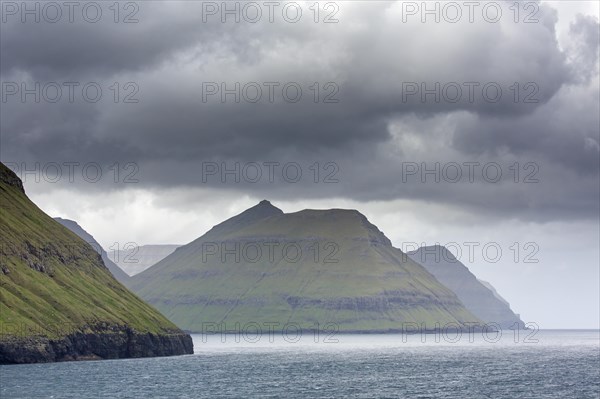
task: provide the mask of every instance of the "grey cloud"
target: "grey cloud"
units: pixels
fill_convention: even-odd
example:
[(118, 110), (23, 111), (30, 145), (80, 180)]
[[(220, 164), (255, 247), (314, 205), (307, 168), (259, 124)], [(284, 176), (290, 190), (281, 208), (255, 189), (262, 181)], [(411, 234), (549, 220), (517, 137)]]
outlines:
[[(409, 198), (450, 203), (526, 218), (551, 218), (596, 216), (598, 139), (598, 95), (595, 85), (598, 41), (591, 36), (598, 22), (582, 17), (573, 23), (572, 38), (579, 45), (565, 53), (557, 45), (554, 28), (557, 16), (549, 6), (540, 6), (540, 24), (497, 23), (424, 25), (398, 23), (398, 7), (393, 4), (354, 4), (341, 11), (340, 23), (327, 26), (306, 22), (299, 24), (202, 24), (198, 3), (178, 3), (165, 12), (158, 6), (143, 4), (139, 24), (108, 27), (109, 22), (96, 26), (48, 26), (2, 25), (2, 80), (17, 79), (23, 72), (32, 79), (94, 79), (107, 87), (115, 80), (136, 82), (140, 88), (138, 104), (113, 104), (107, 98), (96, 104), (2, 104), (2, 153), (4, 161), (55, 162), (93, 160), (107, 166), (116, 162), (136, 162), (140, 167), (140, 186), (154, 188), (174, 186), (208, 186), (249, 193), (271, 193), (274, 198), (339, 196), (363, 200)], [(535, 188), (508, 184), (405, 184), (397, 178), (402, 161), (500, 161), (506, 168), (511, 162), (535, 160), (552, 172)], [(299, 161), (306, 170), (313, 162), (335, 162), (340, 168), (340, 184), (247, 184), (224, 185), (217, 181), (203, 183), (199, 176), (203, 161), (228, 162)], [(302, 101), (292, 104), (279, 99), (274, 103), (221, 103), (216, 96), (208, 102), (202, 102), (202, 82), (270, 82), (299, 82), (304, 90)], [(501, 101), (494, 103), (482, 100), (479, 89), (477, 101), (421, 101), (419, 95), (403, 97), (403, 89), (411, 82), (431, 88), (435, 83), (498, 82), (504, 90)], [(314, 103), (309, 87), (313, 82), (338, 84), (337, 104)], [(537, 103), (515, 102), (509, 86), (535, 82)], [(416, 150), (407, 145), (405, 129), (414, 129), (424, 149)], [(578, 196), (577, 206), (570, 202), (565, 187)], [(585, 80), (573, 79), (579, 73)]]
[(533, 114), (507, 120), (487, 117), (481, 117), (461, 125), (454, 141), (454, 146), (468, 154), (495, 153), (502, 151), (509, 151), (517, 155), (524, 155), (530, 157), (542, 156), (549, 162), (560, 164), (580, 174), (598, 176), (598, 164), (600, 155), (597, 144), (600, 140), (600, 116), (598, 112), (600, 105), (597, 88), (597, 75), (596, 83), (589, 88), (574, 86), (566, 86), (561, 96), (555, 97), (552, 103), (540, 108)]
[[(40, 22), (36, 23), (32, 15), (26, 16), (25, 22), (21, 21), (21, 9), (25, 3), (17, 3), (19, 10), (16, 15), (5, 15), (6, 21), (1, 24), (2, 33), (0, 41), (5, 55), (1, 58), (0, 65), (3, 74), (9, 74), (17, 70), (29, 71), (35, 78), (51, 80), (71, 78), (78, 79), (88, 76), (94, 76), (100, 78), (124, 71), (147, 70), (169, 58), (176, 52), (203, 41), (216, 40), (224, 28), (221, 24), (202, 24), (200, 2), (157, 2), (127, 2), (120, 5), (119, 22), (115, 23), (114, 4), (106, 2), (91, 2), (100, 6), (102, 15), (97, 22), (92, 23), (95, 11), (90, 11), (91, 19), (85, 20), (82, 10), (86, 2), (78, 2), (73, 13), (73, 22), (69, 21), (68, 7), (62, 6), (62, 17), (55, 23), (44, 22), (43, 14)], [(125, 8), (127, 4), (135, 4), (137, 9)], [(33, 7), (34, 2), (27, 7)]]
[(600, 26), (597, 18), (590, 16), (586, 16), (579, 14), (576, 18), (570, 25), (569, 33), (572, 39), (571, 46), (567, 50), (572, 65), (573, 81), (578, 82), (587, 82), (597, 74), (598, 68), (598, 57), (599, 59), (598, 49), (600, 45)]

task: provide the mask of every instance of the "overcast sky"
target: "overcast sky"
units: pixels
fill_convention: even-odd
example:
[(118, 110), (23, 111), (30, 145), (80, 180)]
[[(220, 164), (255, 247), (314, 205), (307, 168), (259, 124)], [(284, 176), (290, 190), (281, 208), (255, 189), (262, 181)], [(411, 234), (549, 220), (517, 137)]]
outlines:
[(282, 3), (271, 9), (262, 2), (239, 5), (239, 14), (223, 12), (220, 2), (122, 3), (118, 11), (109, 2), (71, 9), (39, 8), (39, 23), (17, 3), (2, 2), (0, 77), (2, 85), (0, 158), (23, 178), (27, 194), (48, 214), (76, 220), (108, 250), (133, 242), (140, 244), (186, 244), (218, 223), (266, 198), (287, 213), (307, 208), (354, 208), (362, 212), (401, 249), (414, 249), (414, 245), (452, 243), (464, 262), (478, 277), (491, 282), (523, 318), (544, 328), (598, 328), (600, 324), (599, 185), (600, 133), (598, 4), (594, 1), (568, 2), (482, 2), (471, 10), (462, 3), (428, 2), (430, 8), (439, 7), (439, 16), (423, 13), (421, 2), (363, 1), (321, 2), (319, 10), (309, 2)]

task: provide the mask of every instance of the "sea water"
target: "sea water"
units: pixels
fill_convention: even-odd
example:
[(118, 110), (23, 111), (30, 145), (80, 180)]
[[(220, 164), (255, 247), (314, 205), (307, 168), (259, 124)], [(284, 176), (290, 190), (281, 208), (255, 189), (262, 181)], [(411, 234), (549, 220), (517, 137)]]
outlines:
[(581, 399), (600, 397), (600, 332), (596, 330), (543, 330), (522, 332), (505, 331), (501, 337), (480, 334), (412, 335), (387, 334), (341, 335), (290, 334), (194, 335), (195, 355), (172, 357), (0, 366), (0, 398), (178, 398), (259, 397), (282, 398), (374, 398), (378, 397), (431, 398), (565, 398)]

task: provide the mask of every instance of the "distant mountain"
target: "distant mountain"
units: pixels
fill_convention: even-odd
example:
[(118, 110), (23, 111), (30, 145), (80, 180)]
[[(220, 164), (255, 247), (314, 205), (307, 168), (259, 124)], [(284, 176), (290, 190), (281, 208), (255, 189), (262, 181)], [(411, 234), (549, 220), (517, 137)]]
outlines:
[(76, 222), (72, 220), (55, 217), (54, 220), (55, 220), (67, 228), (88, 243), (100, 254), (105, 265), (116, 279), (127, 286), (129, 277), (121, 268), (110, 260), (106, 252), (94, 238), (93, 236), (86, 231)]
[(512, 327), (517, 323), (523, 329), (524, 324), (517, 315), (510, 308), (509, 304), (487, 283), (482, 282), (475, 277), (464, 264), (459, 261), (448, 249), (442, 246), (426, 246), (407, 254), (415, 261), (420, 263), (443, 284), (455, 292), (458, 297), (469, 311), (487, 323), (497, 322), (504, 329)]
[(25, 194), (21, 180), (1, 162), (0, 165), (0, 363), (23, 363), (74, 360), (179, 355), (193, 352), (192, 340), (157, 311), (142, 301), (114, 278), (104, 264), (101, 257), (93, 247), (39, 209)]
[(498, 300), (507, 306), (510, 307), (510, 305), (508, 301), (502, 297), (492, 285), (488, 282), (478, 279), (479, 282), (491, 291)]
[(327, 326), (348, 332), (400, 331), (405, 323), (425, 323), (425, 328), (433, 329), (436, 323), (458, 327), (467, 322), (482, 322), (467, 310), (453, 292), (441, 284), (423, 267), (392, 246), (388, 238), (356, 210), (308, 210), (286, 214), (265, 200), (259, 204), (216, 226), (196, 240), (180, 248), (150, 268), (132, 277), (131, 288), (185, 330), (199, 332), (208, 327), (235, 332), (237, 322), (241, 328), (250, 326), (283, 330), (288, 322), (307, 330)]
[(136, 275), (157, 263), (175, 251), (181, 245), (144, 245), (140, 246), (133, 246), (126, 249), (115, 251), (110, 251), (107, 256), (122, 269), (126, 273), (130, 276)]

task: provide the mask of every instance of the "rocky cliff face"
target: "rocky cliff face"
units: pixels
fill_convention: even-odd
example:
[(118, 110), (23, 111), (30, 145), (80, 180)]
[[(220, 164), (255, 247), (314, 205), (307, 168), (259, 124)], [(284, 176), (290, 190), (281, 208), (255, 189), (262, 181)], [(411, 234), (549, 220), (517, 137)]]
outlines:
[(25, 195), (21, 182), (13, 172), (0, 163), (0, 363), (17, 363), (68, 360), (177, 355), (193, 352), (191, 337), (184, 333), (155, 309), (143, 302), (115, 279), (103, 263), (100, 254), (90, 245), (37, 208)]
[(0, 340), (0, 364), (34, 363), (79, 360), (91, 360), (148, 357), (181, 355), (193, 353), (193, 345), (191, 337), (186, 334), (157, 334), (148, 332), (142, 333), (124, 326), (120, 326), (107, 330), (96, 329), (89, 332), (77, 331), (60, 338), (50, 338), (38, 335), (22, 336), (10, 336)]
[(10, 187), (12, 187), (24, 194), (25, 194), (24, 188), (22, 182), (18, 176), (8, 168), (2, 164), (0, 168), (0, 182), (1, 182)]

